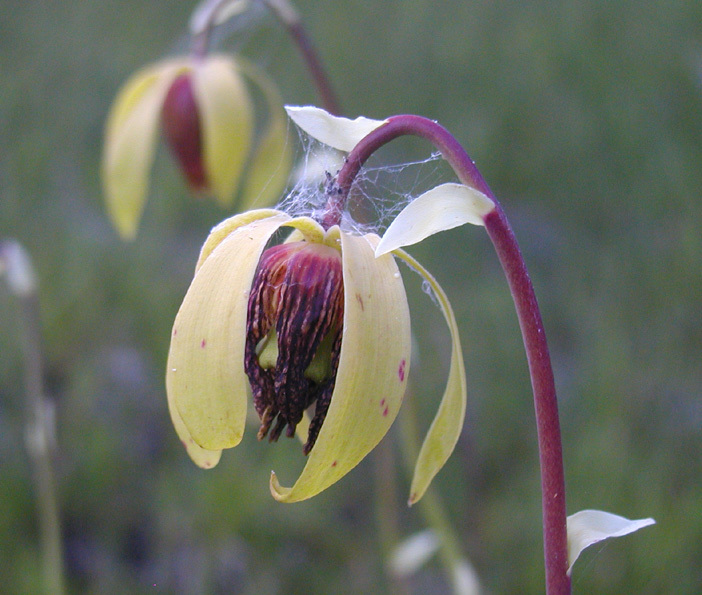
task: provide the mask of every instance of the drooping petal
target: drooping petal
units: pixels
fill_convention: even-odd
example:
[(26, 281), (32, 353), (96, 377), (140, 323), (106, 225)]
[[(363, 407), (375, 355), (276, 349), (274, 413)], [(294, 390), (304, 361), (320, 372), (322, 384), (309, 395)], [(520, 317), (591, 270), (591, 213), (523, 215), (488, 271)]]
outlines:
[(583, 510), (567, 517), (568, 553), (569, 562), (568, 575), (571, 572), (573, 565), (582, 551), (589, 546), (607, 538), (624, 536), (647, 526), (655, 524), (655, 520), (651, 518), (635, 520), (630, 520), (614, 514), (597, 510)]
[(300, 107), (296, 106), (286, 106), (285, 108), (289, 116), (297, 126), (309, 135), (323, 143), (341, 151), (350, 152), (362, 138), (386, 122), (388, 120), (374, 120), (360, 116), (353, 120), (342, 117), (334, 116), (320, 108), (309, 106)]
[(166, 382), (167, 390), (187, 430), (198, 445), (207, 450), (218, 450), (235, 446), (241, 439), (245, 424), (247, 395), (251, 392), (244, 368), (244, 351), (246, 330), (248, 295), (259, 259), (267, 241), (289, 218), (284, 214), (254, 221), (236, 229), (223, 239), (203, 262), (196, 274), (177, 315), (173, 328), (167, 367)]
[(466, 185), (454, 183), (444, 183), (422, 194), (406, 206), (392, 222), (384, 234), (376, 251), (377, 255), (384, 254), (401, 247), (414, 244), (433, 234), (465, 224), (483, 225), (483, 217), (494, 209), (495, 205), (491, 199), (481, 192)]
[(166, 94), (176, 76), (188, 68), (186, 60), (174, 60), (157, 64), (140, 70), (130, 78), (119, 93), (108, 115), (101, 168), (102, 179), (109, 215), (121, 236), (127, 240), (135, 236), (143, 209), (149, 183), (149, 175), (153, 159), (161, 107)]
[[(341, 351), (335, 387), (326, 418), (304, 469), (292, 488), (281, 487), (274, 472), (271, 477), (271, 493), (278, 501), (293, 502), (312, 497), (338, 480), (360, 462), (384, 436), (398, 413), (406, 387), (410, 361), (410, 321), (405, 291), (399, 272), (392, 256), (388, 254), (375, 260), (374, 249), (379, 239), (377, 235), (355, 236), (341, 233), (341, 239), (344, 279), (345, 311)], [(338, 228), (332, 228), (328, 234), (338, 233)]]
[(200, 467), (206, 469), (216, 466), (220, 459), (222, 450), (207, 450), (202, 448), (196, 443), (187, 429), (177, 409), (175, 402), (173, 391), (167, 391), (169, 412), (172, 422), (182, 443), (192, 460)]
[(427, 281), (435, 295), (449, 328), (452, 346), (451, 359), (447, 383), (439, 408), (421, 448), (415, 467), (414, 474), (410, 490), (409, 505), (416, 503), (423, 495), (434, 477), (443, 466), (454, 449), (464, 423), (467, 395), (465, 372), (458, 328), (450, 303), (443, 289), (428, 271), (410, 255), (400, 249), (393, 253), (403, 260)]
[(264, 72), (253, 65), (240, 59), (241, 72), (258, 87), (266, 104), (267, 118), (266, 124), (252, 156), (247, 164), (244, 185), (237, 207), (243, 211), (256, 204), (267, 205), (276, 202), (289, 177), (292, 161), (292, 147), (287, 141), (287, 120), (282, 106), (283, 100), (274, 83)]
[(195, 66), (193, 73), (193, 89), (200, 111), (202, 126), (202, 138), (205, 167), (211, 192), (222, 206), (229, 206), (241, 178), (242, 171), (247, 159), (252, 139), (254, 118), (251, 102), (244, 82), (235, 63), (231, 58), (223, 56), (210, 56)]

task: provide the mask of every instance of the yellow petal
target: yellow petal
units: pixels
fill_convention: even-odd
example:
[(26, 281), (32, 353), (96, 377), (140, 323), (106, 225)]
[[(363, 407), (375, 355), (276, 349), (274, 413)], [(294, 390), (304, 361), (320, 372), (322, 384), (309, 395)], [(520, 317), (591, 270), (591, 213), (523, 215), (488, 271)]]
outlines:
[(253, 131), (253, 112), (250, 99), (243, 80), (234, 61), (230, 58), (223, 56), (211, 56), (197, 64), (193, 71), (193, 89), (200, 115), (202, 132), (203, 156), (208, 183), (213, 194), (221, 205), (226, 206), (230, 204), (241, 177), (242, 171), (248, 157)]
[(583, 510), (567, 517), (568, 551), (569, 563), (568, 574), (570, 574), (574, 563), (584, 549), (593, 544), (608, 538), (624, 536), (656, 522), (651, 518), (636, 520), (630, 520), (615, 514), (597, 510)]
[(279, 501), (292, 502), (310, 498), (335, 482), (358, 464), (383, 437), (398, 413), (406, 387), (410, 358), (410, 319), (404, 287), (393, 257), (388, 255), (375, 259), (373, 251), (379, 239), (377, 235), (355, 236), (341, 233), (345, 304), (341, 351), (335, 387), (327, 416), (304, 469), (292, 488), (282, 487), (274, 473), (271, 477), (271, 494)]
[(233, 216), (223, 221), (212, 229), (201, 249), (196, 268), (196, 273), (206, 259), (219, 244), (236, 229), (258, 220), (276, 216), (287, 217), (283, 212), (272, 209), (261, 209), (246, 212)]
[(310, 136), (329, 146), (341, 151), (350, 152), (362, 138), (386, 122), (386, 120), (373, 120), (362, 116), (352, 120), (342, 117), (334, 116), (322, 109), (311, 106), (300, 107), (296, 106), (286, 106), (286, 110), (289, 116), (297, 126)]
[(246, 418), (246, 403), (250, 388), (244, 365), (248, 295), (260, 256), (268, 240), (289, 218), (284, 214), (254, 221), (236, 229), (219, 243), (199, 268), (180, 308), (173, 327), (167, 367), (166, 382), (167, 390), (187, 430), (198, 445), (207, 450), (218, 450), (235, 446), (241, 440)]
[(401, 247), (414, 244), (433, 234), (465, 224), (483, 225), (483, 218), (496, 207), (494, 202), (480, 191), (462, 184), (446, 183), (429, 190), (409, 203), (392, 222), (384, 234), (376, 251), (377, 255), (384, 254)]
[(173, 60), (142, 69), (130, 78), (119, 93), (109, 113), (106, 127), (104, 148), (101, 168), (103, 186), (109, 215), (121, 236), (126, 239), (131, 239), (135, 236), (142, 213), (149, 184), (149, 175), (153, 159), (161, 108), (168, 90), (174, 78), (188, 66), (186, 60)]
[(266, 104), (267, 116), (266, 125), (258, 141), (255, 151), (246, 168), (246, 176), (243, 189), (238, 204), (239, 210), (245, 210), (254, 205), (267, 205), (277, 202), (281, 192), (285, 188), (290, 172), (292, 161), (292, 149), (287, 140), (287, 121), (283, 107), (283, 101), (274, 83), (263, 71), (248, 63), (240, 60), (241, 72), (259, 88)]
[(191, 458), (199, 467), (207, 469), (216, 466), (221, 456), (221, 450), (207, 450), (200, 447), (194, 440), (187, 429), (177, 409), (174, 399), (173, 391), (168, 391), (168, 405), (171, 419), (178, 435), (183, 445)]
[(415, 469), (410, 491), (409, 504), (414, 504), (422, 497), (433, 478), (443, 466), (454, 449), (464, 423), (467, 395), (465, 372), (458, 329), (454, 315), (446, 294), (430, 273), (410, 255), (400, 249), (393, 253), (406, 262), (428, 282), (437, 299), (450, 331), (452, 347), (451, 359), (447, 384), (439, 408), (421, 448)]

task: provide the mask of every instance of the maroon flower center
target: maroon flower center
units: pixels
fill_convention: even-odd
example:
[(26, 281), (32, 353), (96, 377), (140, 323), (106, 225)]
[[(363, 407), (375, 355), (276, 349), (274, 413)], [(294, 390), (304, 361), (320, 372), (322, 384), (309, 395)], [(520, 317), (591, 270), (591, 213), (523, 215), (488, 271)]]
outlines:
[(303, 451), (307, 454), (313, 447), (329, 407), (335, 382), (342, 337), (344, 298), (341, 254), (334, 247), (302, 241), (273, 246), (265, 251), (260, 260), (249, 297), (245, 359), (245, 368), (252, 388), (254, 404), (262, 423), (258, 436), (260, 440), (269, 434), (269, 441), (276, 441), (287, 424), (286, 436), (293, 436), (305, 410), (315, 404), (314, 414)]

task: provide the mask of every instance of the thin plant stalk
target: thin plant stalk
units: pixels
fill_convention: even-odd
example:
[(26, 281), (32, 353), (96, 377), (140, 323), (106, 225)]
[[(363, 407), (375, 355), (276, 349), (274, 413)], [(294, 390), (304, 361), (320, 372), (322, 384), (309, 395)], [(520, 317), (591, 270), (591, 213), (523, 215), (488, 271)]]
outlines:
[[(454, 530), (441, 498), (430, 485), (418, 505), (420, 510), (428, 525), (437, 536), (440, 544), (438, 554), (440, 560), (452, 584), (455, 595), (464, 595), (465, 590), (464, 586), (458, 584), (460, 568), (468, 565), (468, 561), (463, 553), (460, 540)], [(417, 458), (419, 451), (419, 441), (417, 427), (417, 421), (416, 404), (408, 393), (404, 401), (402, 414), (399, 416), (401, 449), (405, 459), (406, 468), (411, 471), (413, 463)], [(472, 591), (480, 588), (476, 585)]]
[(24, 376), (27, 422), (25, 438), (28, 452), (32, 463), (36, 492), (42, 555), (42, 570), (45, 592), (49, 595), (62, 595), (65, 591), (65, 585), (60, 515), (56, 492), (56, 484), (53, 465), (53, 456), (55, 452), (55, 438), (53, 405), (45, 399), (42, 376), (43, 364), (42, 359), (39, 303), (34, 273), (27, 253), (18, 243), (9, 241), (0, 244), (0, 273), (5, 269), (8, 285), (19, 301), (19, 315), (21, 326), (22, 349), (24, 362)]
[(567, 573), (568, 561), (565, 488), (560, 427), (557, 400), (551, 362), (542, 320), (531, 281), (515, 237), (503, 210), (475, 165), (458, 141), (444, 128), (432, 120), (414, 115), (393, 116), (360, 141), (348, 156), (336, 179), (336, 186), (330, 196), (321, 222), (326, 229), (339, 222), (350, 189), (362, 166), (372, 153), (395, 138), (406, 135), (420, 136), (432, 143), (452, 167), (461, 182), (482, 192), (494, 202), (495, 208), (484, 217), (484, 223), (506, 276), (515, 305), (525, 347), (533, 391), (541, 475), (543, 531), (546, 590), (547, 595), (568, 595), (571, 591), (570, 578)]
[(334, 115), (340, 115), (339, 102), (317, 52), (311, 40), (295, 7), (287, 0), (261, 0), (264, 4), (270, 8), (285, 27), (296, 45), (313, 80), (322, 105), (326, 111)]
[[(391, 442), (385, 439), (378, 446), (374, 454), (374, 471), (376, 488), (374, 492), (376, 519), (383, 562), (389, 560), (393, 549), (400, 540), (399, 525), (399, 512), (397, 506), (398, 499), (394, 455)], [(409, 595), (410, 592), (405, 580), (388, 571), (388, 565), (384, 564), (388, 578), (390, 595)]]
[[(283, 25), (294, 42), (311, 77), (322, 105), (329, 113), (336, 114), (340, 113), (338, 100), (317, 52), (306, 30), (299, 14), (291, 2), (284, 0), (261, 0), (262, 4), (270, 10)], [(215, 0), (205, 7), (204, 17), (202, 21), (194, 35), (191, 49), (193, 56), (201, 58), (205, 56), (210, 48), (212, 32), (219, 21), (226, 13), (234, 3), (233, 0)]]

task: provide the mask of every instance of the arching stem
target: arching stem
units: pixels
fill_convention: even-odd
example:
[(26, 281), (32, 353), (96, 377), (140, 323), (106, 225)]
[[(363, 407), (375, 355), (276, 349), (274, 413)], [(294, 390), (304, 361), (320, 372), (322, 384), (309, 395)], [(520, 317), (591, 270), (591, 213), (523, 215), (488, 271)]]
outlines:
[(288, 0), (262, 0), (264, 4), (270, 8), (285, 27), (298, 48), (304, 62), (313, 80), (323, 108), (328, 112), (334, 115), (340, 115), (339, 104), (328, 77), (319, 57), (298, 13)]
[[(298, 13), (292, 4), (287, 0), (261, 0), (262, 4), (272, 11), (285, 28), (297, 47), (314, 83), (322, 105), (327, 112), (337, 115), (340, 113), (339, 104), (328, 77), (319, 57)], [(229, 9), (236, 0), (210, 0), (209, 4), (204, 6), (201, 18), (197, 29), (194, 33), (191, 52), (194, 57), (200, 59), (204, 58), (209, 50), (212, 31), (222, 17), (221, 13)]]
[(541, 316), (531, 281), (515, 237), (503, 210), (473, 162), (458, 141), (444, 128), (432, 120), (412, 115), (393, 116), (360, 141), (349, 155), (337, 177), (336, 186), (329, 196), (322, 223), (325, 228), (339, 223), (349, 191), (360, 169), (373, 152), (399, 136), (410, 135), (422, 137), (433, 144), (452, 167), (461, 182), (478, 190), (491, 198), (495, 205), (494, 209), (484, 217), (484, 223), (506, 276), (515, 305), (525, 347), (533, 391), (541, 475), (544, 554), (547, 595), (568, 595), (571, 591), (570, 577), (566, 574), (568, 565), (565, 490), (560, 427), (556, 392), (548, 347)]

